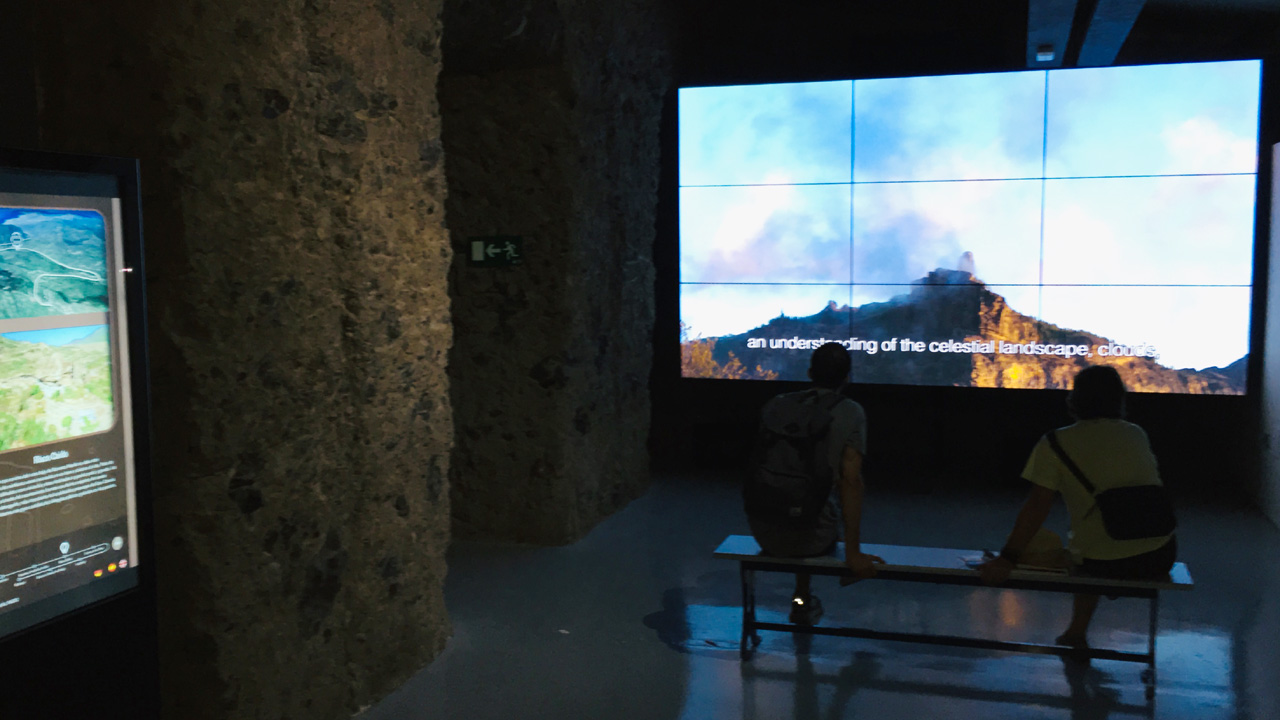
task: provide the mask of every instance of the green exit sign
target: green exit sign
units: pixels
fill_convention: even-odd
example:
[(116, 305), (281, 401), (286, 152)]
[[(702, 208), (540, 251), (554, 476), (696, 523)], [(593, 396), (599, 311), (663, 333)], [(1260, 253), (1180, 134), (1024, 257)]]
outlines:
[(497, 267), (519, 265), (523, 263), (524, 256), (523, 237), (519, 236), (488, 236), (469, 238), (469, 265), (480, 267)]

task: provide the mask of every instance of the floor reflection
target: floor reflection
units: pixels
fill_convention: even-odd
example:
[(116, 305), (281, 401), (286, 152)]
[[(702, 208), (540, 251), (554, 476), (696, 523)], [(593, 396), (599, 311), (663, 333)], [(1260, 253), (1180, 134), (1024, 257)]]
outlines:
[[(684, 604), (686, 590), (679, 588), (663, 592), (663, 610), (644, 619), (674, 651), (699, 655), (719, 662), (691, 665), (690, 687), (703, 695), (718, 684), (723, 692), (737, 685), (741, 692), (741, 719), (750, 720), (784, 717), (814, 718), (881, 717), (886, 708), (919, 705), (947, 708), (947, 717), (1068, 717), (1072, 720), (1104, 720), (1111, 717), (1212, 718), (1233, 716), (1233, 644), (1231, 636), (1215, 628), (1162, 631), (1157, 645), (1159, 680), (1157, 697), (1146, 699), (1140, 677), (1144, 664), (1098, 660), (1086, 662), (1063, 658), (982, 651), (767, 632), (754, 660), (740, 664), (736, 653), (742, 613), (737, 605)], [(1111, 628), (1100, 637), (1110, 647), (1140, 647), (1146, 643), (1143, 634)], [(757, 611), (761, 622), (784, 622), (784, 612), (763, 607)], [(708, 717), (699, 703), (682, 711), (680, 718)], [(1012, 602), (1001, 592), (995, 612), (1007, 615)], [(738, 664), (737, 677), (718, 665)], [(979, 606), (961, 602), (959, 611)], [(1034, 599), (1018, 601), (1019, 607), (1034, 603)]]
[[(1069, 690), (1066, 694), (1014, 689), (986, 688), (976, 685), (887, 678), (874, 653), (856, 653), (851, 663), (831, 672), (822, 672), (804, 655), (797, 656), (794, 670), (764, 670), (746, 663), (743, 668), (743, 720), (783, 717), (808, 718), (833, 718), (856, 717), (855, 708), (869, 713), (886, 705), (883, 694), (896, 694), (918, 705), (932, 698), (944, 707), (983, 706), (984, 710), (972, 717), (1026, 717), (1027, 708), (1067, 710), (1072, 720), (1101, 720), (1112, 717), (1155, 717), (1155, 701), (1126, 703), (1113, 686), (1111, 676), (1088, 664), (1071, 661), (1061, 662)], [(756, 696), (762, 694), (778, 701), (789, 694), (794, 702), (791, 708), (771, 704), (761, 712)], [(956, 678), (963, 683), (988, 681), (1007, 685), (1007, 678), (972, 678)], [(1003, 709), (992, 709), (991, 705), (1004, 705)]]
[[(447, 652), (360, 720), (602, 718), (613, 720), (802, 720), (871, 719), (1095, 720), (1129, 718), (1168, 720), (1275, 720), (1280, 714), (1280, 532), (1255, 513), (1188, 507), (1180, 517), (1180, 547), (1197, 583), (1196, 590), (1161, 595), (1157, 693), (1151, 703), (1144, 697), (1140, 663), (1095, 660), (1087, 665), (1051, 656), (761, 631), (762, 641), (750, 663), (739, 662), (740, 590), (737, 566), (710, 557), (723, 536), (746, 532), (735, 484), (664, 482), (576, 544), (557, 549), (459, 543), (451, 555), (446, 596), (455, 633)], [(813, 585), (826, 608), (825, 624), (1044, 643), (1051, 641), (1069, 616), (1069, 595), (872, 581), (842, 589), (829, 577)], [(998, 546), (1022, 497), (1006, 499), (879, 495), (864, 518), (864, 536), (877, 542), (952, 547)], [(1090, 641), (1097, 647), (1144, 651), (1148, 607), (1144, 600), (1105, 601), (1095, 620)], [(784, 623), (792, 586), (790, 576), (757, 575), (758, 619)]]
[[(690, 664), (689, 687), (694, 689), (679, 718), (738, 717), (748, 720), (784, 717), (799, 718), (842, 718), (859, 716), (876, 717), (889, 706), (926, 704), (950, 709), (969, 708), (975, 715), (947, 714), (956, 717), (1028, 717), (1028, 708), (1047, 717), (1068, 717), (1074, 720), (1102, 720), (1113, 717), (1156, 717), (1156, 700), (1145, 700), (1139, 676), (1141, 665), (1103, 661), (1085, 662), (1049, 657), (1031, 657), (940, 648), (935, 658), (924, 648), (847, 639), (768, 633), (753, 662), (739, 663), (736, 650), (742, 612), (738, 606), (681, 603), (687, 592), (680, 587), (663, 592), (663, 609), (644, 618), (673, 651), (701, 656), (710, 662)], [(1230, 643), (1223, 635), (1180, 632), (1170, 634), (1168, 646), (1159, 651), (1171, 674), (1184, 676), (1174, 693), (1181, 704), (1206, 708), (1204, 700), (1228, 696)], [(730, 692), (739, 689), (741, 714), (727, 714), (722, 703), (707, 716), (706, 696)], [(761, 621), (785, 621), (782, 612), (760, 609)], [(1190, 703), (1193, 694), (1202, 702)]]

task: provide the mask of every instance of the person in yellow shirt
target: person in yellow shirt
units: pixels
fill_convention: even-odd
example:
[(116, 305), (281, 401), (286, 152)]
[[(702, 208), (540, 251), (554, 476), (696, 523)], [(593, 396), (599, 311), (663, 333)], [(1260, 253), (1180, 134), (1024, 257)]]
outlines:
[[(1062, 494), (1070, 516), (1069, 550), (1080, 562), (1074, 573), (1118, 579), (1164, 578), (1176, 560), (1177, 541), (1174, 535), (1118, 541), (1107, 534), (1092, 494), (1079, 481), (1051, 446), (1048, 434), (1035, 447), (1021, 475), (1033, 485), (999, 556), (981, 566), (982, 579), (989, 584), (999, 584), (1008, 579), (1020, 556), (1046, 518), (1058, 493)], [(1068, 408), (1077, 422), (1054, 432), (1062, 450), (1100, 493), (1115, 487), (1160, 484), (1157, 464), (1145, 432), (1138, 426), (1123, 420), (1126, 389), (1117, 371), (1111, 366), (1093, 366), (1078, 372), (1067, 400)], [(1099, 595), (1080, 593), (1074, 596), (1072, 618), (1067, 628), (1056, 640), (1057, 644), (1081, 648), (1088, 647), (1087, 630), (1099, 601)]]

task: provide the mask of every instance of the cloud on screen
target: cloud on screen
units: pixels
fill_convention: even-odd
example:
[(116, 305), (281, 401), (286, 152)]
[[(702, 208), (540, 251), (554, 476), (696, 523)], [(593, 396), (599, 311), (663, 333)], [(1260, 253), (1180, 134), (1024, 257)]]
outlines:
[(1046, 184), (1044, 262), (1046, 283), (1119, 284), (1184, 284), (1249, 285), (1252, 281), (1254, 202), (1254, 175), (1050, 180)]
[(679, 90), (679, 140), (680, 186), (776, 183), (838, 183), (850, 181), (852, 81), (693, 88)]
[(1076, 69), (1050, 73), (1048, 102), (1049, 112), (1046, 167), (1049, 178), (1161, 174), (1222, 173), (1248, 173), (1255, 172), (1260, 73), (1260, 64), (1254, 60), (1216, 63)]
[(1042, 289), (1042, 319), (1064, 328), (1084, 330), (1123, 344), (1151, 344), (1158, 350), (1160, 363), (1173, 368), (1203, 368), (1231, 364), (1248, 352), (1251, 289), (1247, 288), (1197, 287), (1046, 287)]
[(681, 282), (848, 282), (850, 257), (849, 231), (850, 211), (849, 185), (823, 186), (781, 186), (682, 188), (680, 192), (681, 212)]
[(1042, 171), (1044, 72), (1016, 73), (866, 80), (855, 82), (855, 182), (1013, 178), (1039, 177)]
[(990, 284), (1031, 283), (1039, 282), (1040, 180), (856, 185), (854, 192), (854, 281), (861, 283), (911, 283), (937, 268), (958, 269), (961, 253), (972, 252), (976, 265), (976, 277)]

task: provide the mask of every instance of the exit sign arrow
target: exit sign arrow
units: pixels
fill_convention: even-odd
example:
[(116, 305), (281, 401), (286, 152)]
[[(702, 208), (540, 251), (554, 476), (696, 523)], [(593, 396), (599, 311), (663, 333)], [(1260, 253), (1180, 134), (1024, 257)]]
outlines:
[(520, 236), (486, 236), (469, 238), (470, 248), (469, 265), (479, 267), (498, 267), (523, 264), (524, 253), (523, 242), (524, 238)]

